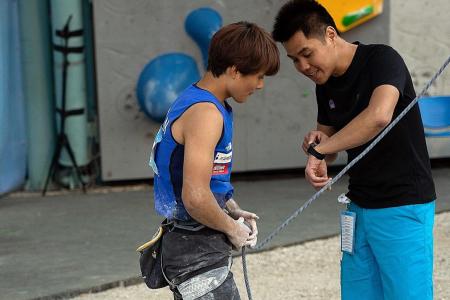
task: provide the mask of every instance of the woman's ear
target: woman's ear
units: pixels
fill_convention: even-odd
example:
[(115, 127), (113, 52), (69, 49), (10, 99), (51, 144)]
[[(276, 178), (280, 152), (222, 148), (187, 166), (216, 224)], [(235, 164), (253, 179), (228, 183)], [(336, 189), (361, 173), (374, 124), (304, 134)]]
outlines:
[(233, 66), (228, 67), (226, 71), (226, 74), (233, 79), (236, 79), (238, 77), (239, 73), (239, 72), (236, 67), (236, 66), (233, 65)]

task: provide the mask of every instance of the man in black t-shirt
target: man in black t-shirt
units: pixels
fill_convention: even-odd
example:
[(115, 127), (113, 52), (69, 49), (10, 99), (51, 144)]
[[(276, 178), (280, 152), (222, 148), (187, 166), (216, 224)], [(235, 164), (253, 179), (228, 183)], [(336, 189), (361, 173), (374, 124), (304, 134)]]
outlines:
[[(419, 108), (416, 104), (387, 135), (364, 157), (350, 169), (349, 191), (346, 195), (351, 202), (346, 213), (341, 214), (341, 222), (347, 227), (342, 231), (341, 299), (433, 299), (432, 273), (433, 265), (433, 228), (435, 191)], [(403, 60), (395, 50), (385, 45), (365, 45), (358, 42), (350, 43), (341, 38), (329, 13), (319, 4), (312, 0), (291, 0), (278, 11), (272, 35), (276, 41), (281, 42), (298, 71), (315, 82), (318, 108), (317, 129), (308, 133), (303, 141), (303, 149), (309, 155), (305, 171), (306, 180), (317, 189), (323, 187), (330, 179), (327, 174), (327, 163), (332, 162), (339, 151), (347, 151), (349, 162), (362, 152), (369, 144), (416, 96), (409, 72)]]

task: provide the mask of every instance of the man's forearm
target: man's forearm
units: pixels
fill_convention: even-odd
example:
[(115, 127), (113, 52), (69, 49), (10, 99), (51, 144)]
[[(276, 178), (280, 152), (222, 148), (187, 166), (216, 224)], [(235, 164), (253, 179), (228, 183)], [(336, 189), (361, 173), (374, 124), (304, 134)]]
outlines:
[(326, 154), (333, 154), (365, 144), (381, 132), (387, 124), (382, 124), (378, 122), (370, 115), (370, 111), (365, 110), (342, 129), (334, 134), (330, 138), (316, 146), (315, 148), (319, 153)]

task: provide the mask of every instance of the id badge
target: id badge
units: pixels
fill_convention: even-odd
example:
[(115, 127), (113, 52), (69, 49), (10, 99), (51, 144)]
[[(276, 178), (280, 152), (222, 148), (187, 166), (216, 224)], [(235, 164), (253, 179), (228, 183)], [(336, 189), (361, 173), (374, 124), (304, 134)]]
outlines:
[(356, 218), (356, 213), (349, 211), (342, 211), (340, 215), (341, 233), (341, 251), (352, 255), (354, 251), (355, 230)]

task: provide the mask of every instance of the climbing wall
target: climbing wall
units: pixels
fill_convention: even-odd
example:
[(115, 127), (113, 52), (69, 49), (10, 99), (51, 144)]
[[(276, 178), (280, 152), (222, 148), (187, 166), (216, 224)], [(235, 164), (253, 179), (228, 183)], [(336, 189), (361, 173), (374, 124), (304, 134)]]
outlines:
[[(95, 36), (98, 102), (99, 107), (102, 177), (104, 181), (149, 178), (153, 176), (147, 164), (154, 137), (160, 124), (147, 116), (139, 107), (135, 90), (140, 73), (148, 62), (159, 56), (175, 52), (190, 56), (196, 61), (200, 74), (204, 72), (201, 50), (185, 31), (184, 24), (187, 14), (200, 7), (208, 7), (217, 11), (225, 24), (243, 20), (254, 22), (270, 31), (273, 24), (274, 17), (282, 2), (266, 0), (188, 1), (171, 0), (159, 1), (137, 0), (126, 1), (118, 0), (93, 0)], [(230, 101), (234, 109), (235, 119), (235, 130), (233, 151), (235, 170), (240, 171), (268, 170), (299, 167), (304, 166), (305, 158), (300, 151), (300, 144), (304, 134), (314, 126), (316, 113), (314, 89), (314, 84), (298, 75), (292, 64), (285, 56), (284, 50), (280, 47), (282, 57), (281, 70), (277, 76), (267, 78), (265, 88), (252, 96), (245, 105), (237, 105)], [(389, 1), (384, 1), (383, 13), (367, 22), (345, 33), (344, 37), (351, 41), (359, 40), (365, 43), (389, 43)], [(340, 157), (340, 163), (344, 162), (345, 157)]]

